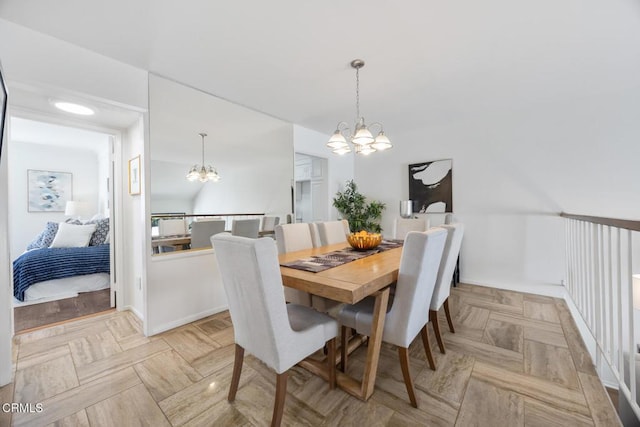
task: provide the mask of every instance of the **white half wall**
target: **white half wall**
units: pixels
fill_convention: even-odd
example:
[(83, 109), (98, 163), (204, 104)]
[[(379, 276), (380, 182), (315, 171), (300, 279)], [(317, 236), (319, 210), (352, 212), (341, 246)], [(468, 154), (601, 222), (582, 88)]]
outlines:
[(185, 324), (227, 309), (227, 302), (213, 249), (195, 251), (186, 251), (182, 253), (156, 256), (148, 255), (147, 296), (147, 304), (146, 335), (153, 335)]

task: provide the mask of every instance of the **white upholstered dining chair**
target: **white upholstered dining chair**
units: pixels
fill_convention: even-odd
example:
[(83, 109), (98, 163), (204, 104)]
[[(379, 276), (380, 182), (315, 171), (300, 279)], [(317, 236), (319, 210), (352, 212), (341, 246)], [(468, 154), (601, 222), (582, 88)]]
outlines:
[[(424, 232), (409, 232), (405, 239), (401, 258), (395, 295), (385, 319), (382, 340), (398, 347), (400, 363), (407, 391), (412, 405), (417, 408), (417, 402), (410, 374), (408, 348), (419, 332), (421, 335), (424, 348), (431, 368), (435, 370), (435, 364), (430, 348), (426, 326), (428, 322), (428, 311), (447, 235), (446, 231), (440, 228), (433, 228)], [(370, 335), (374, 304), (373, 299), (368, 298), (354, 305), (345, 305), (338, 314), (338, 320), (342, 326), (342, 350), (341, 369), (346, 370), (348, 344), (345, 339), (348, 328), (354, 328), (359, 334)]]
[(245, 237), (252, 238), (257, 238), (259, 234), (260, 220), (258, 217), (253, 219), (241, 219), (233, 220), (232, 227), (232, 235)]
[(191, 222), (191, 249), (211, 247), (211, 236), (225, 231), (225, 220), (202, 220)]
[(404, 240), (406, 235), (410, 231), (426, 231), (429, 227), (429, 223), (428, 219), (422, 218), (397, 218), (394, 220), (393, 235), (394, 239)]
[[(318, 238), (314, 246), (322, 246), (343, 243), (347, 244), (347, 234), (349, 234), (349, 224), (347, 220), (335, 221), (317, 222), (312, 225), (317, 228)], [(315, 295), (311, 295), (311, 304), (313, 308), (321, 312), (327, 313), (336, 309), (341, 303), (330, 299)]]
[[(281, 224), (275, 226), (275, 235), (277, 247), (280, 254), (290, 252), (306, 249), (310, 249), (314, 247), (311, 224), (305, 223), (295, 223), (291, 224)], [(286, 301), (310, 307), (311, 305), (311, 295), (306, 292), (291, 288), (285, 287), (284, 292)]]
[(260, 231), (264, 233), (270, 233), (274, 232), (274, 230), (275, 226), (279, 224), (280, 217), (276, 216), (263, 216), (261, 222)]
[(445, 246), (437, 277), (429, 312), (429, 318), (432, 324), (441, 353), (445, 353), (445, 349), (440, 330), (438, 320), (438, 311), (443, 305), (450, 331), (455, 334), (455, 331), (450, 312), (448, 301), (450, 293), (452, 279), (456, 265), (464, 233), (464, 226), (461, 222), (452, 224), (444, 224), (439, 226), (447, 231), (447, 237)]
[(251, 239), (222, 233), (211, 237), (228, 303), (235, 337), (235, 359), (228, 400), (233, 403), (238, 388), (245, 350), (250, 353), (276, 372), (277, 376), (275, 401), (271, 426), (280, 426), (286, 393), (288, 370), (297, 363), (327, 345), (328, 349), (327, 365), (330, 388), (335, 388), (335, 338), (338, 332), (338, 325), (335, 320), (310, 308), (294, 304), (286, 304), (283, 295), (283, 287), (275, 241), (270, 238)]
[(158, 219), (159, 237), (181, 235), (186, 235), (186, 224), (184, 219)]
[(329, 245), (348, 241), (346, 236), (349, 234), (349, 224), (347, 220), (341, 220), (335, 221), (316, 222), (318, 233), (320, 246)]

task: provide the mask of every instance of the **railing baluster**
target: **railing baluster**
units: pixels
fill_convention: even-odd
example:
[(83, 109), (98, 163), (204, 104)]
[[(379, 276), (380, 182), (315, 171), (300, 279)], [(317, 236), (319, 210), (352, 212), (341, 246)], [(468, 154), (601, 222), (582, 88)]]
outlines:
[(633, 295), (633, 287), (632, 278), (633, 274), (632, 265), (632, 238), (631, 231), (627, 231), (627, 286), (629, 298), (628, 299), (628, 306), (629, 326), (628, 330), (629, 346), (629, 372), (631, 396), (632, 402), (636, 402), (636, 391), (635, 353), (634, 318)]
[[(596, 342), (598, 346), (602, 346), (602, 338), (601, 325), (602, 321), (601, 310), (600, 287), (601, 286), (599, 278), (600, 277), (599, 264), (599, 247), (598, 224), (592, 224), (592, 268), (593, 290), (594, 323), (594, 327)], [(601, 370), (601, 352), (596, 350), (596, 366)]]
[(607, 251), (608, 259), (607, 268), (608, 276), (607, 285), (609, 293), (608, 301), (609, 313), (609, 339), (607, 347), (610, 359), (613, 358), (613, 349), (614, 343), (613, 339), (614, 335), (613, 312), (614, 303), (613, 292), (612, 265), (612, 257), (611, 232), (612, 234), (611, 226), (607, 226), (607, 245), (608, 249)]
[(606, 362), (620, 384), (619, 395), (629, 402), (636, 416), (640, 421), (640, 407), (635, 400), (640, 390), (636, 386), (636, 375), (640, 375), (636, 368), (635, 320), (633, 302), (633, 253), (635, 232), (640, 232), (640, 221), (634, 221), (561, 214), (566, 218), (565, 229), (565, 288), (580, 312), (582, 318), (589, 329), (591, 336), (587, 336), (589, 343), (596, 342), (595, 351), (592, 355), (599, 375), (603, 375), (605, 365), (601, 362)]
[(616, 285), (618, 292), (618, 349), (619, 361), (620, 381), (624, 382), (624, 352), (623, 340), (622, 317), (623, 319), (622, 310), (622, 278), (621, 271), (622, 273), (621, 236), (619, 227), (617, 230), (617, 262)]

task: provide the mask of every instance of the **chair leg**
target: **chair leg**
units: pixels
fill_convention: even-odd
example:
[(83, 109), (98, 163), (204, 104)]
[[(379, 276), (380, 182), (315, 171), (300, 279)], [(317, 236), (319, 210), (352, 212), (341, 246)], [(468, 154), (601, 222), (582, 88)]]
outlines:
[(235, 398), (238, 387), (241, 374), (242, 367), (244, 354), (244, 348), (237, 344), (235, 344), (235, 355), (234, 364), (231, 382), (228, 397), (228, 402), (234, 402)]
[(328, 355), (327, 359), (329, 372), (329, 385), (331, 390), (335, 389), (336, 385), (336, 337), (327, 342), (328, 351)]
[(280, 374), (277, 374), (276, 388), (276, 392), (271, 427), (277, 427), (281, 426), (284, 405), (285, 401), (287, 384), (288, 370)]
[(346, 372), (347, 366), (348, 348), (348, 344), (349, 340), (347, 334), (347, 327), (343, 325), (341, 328), (341, 354), (340, 369), (343, 373)]
[(409, 358), (408, 349), (404, 347), (398, 347), (399, 357), (406, 388), (409, 396), (410, 401), (413, 407), (417, 408), (418, 407), (413, 384), (411, 377), (409, 365)]
[(436, 370), (436, 366), (431, 350), (428, 335), (427, 325), (425, 324), (423, 328), (421, 330), (421, 335), (425, 351), (430, 367), (432, 370)]
[(444, 302), (444, 308), (448, 324), (449, 324), (449, 328), (452, 333), (455, 333), (455, 331), (452, 320), (449, 308), (448, 299), (448, 297)]
[(429, 310), (429, 319), (433, 326), (434, 331), (436, 336), (437, 342), (440, 349), (441, 353), (445, 354), (446, 353), (443, 341), (441, 336), (438, 319), (438, 312), (434, 310)]

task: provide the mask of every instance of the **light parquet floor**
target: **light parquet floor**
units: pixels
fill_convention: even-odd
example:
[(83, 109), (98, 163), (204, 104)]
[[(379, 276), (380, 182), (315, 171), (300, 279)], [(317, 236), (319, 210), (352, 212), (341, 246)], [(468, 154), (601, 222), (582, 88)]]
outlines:
[[(410, 347), (411, 368), (419, 404), (418, 410), (409, 404), (395, 348), (383, 344), (375, 391), (369, 402), (363, 402), (338, 389), (331, 392), (325, 382), (297, 366), (289, 377), (283, 424), (335, 426), (351, 425), (384, 426), (428, 425), (435, 426), (618, 426), (620, 422), (600, 381), (564, 302), (558, 299), (462, 284), (451, 292), (450, 302), (456, 327), (455, 335), (448, 331), (444, 317), (440, 320), (448, 353), (440, 354), (432, 334), (432, 349), (436, 358), (437, 371), (429, 370), (420, 339)], [(0, 402), (42, 403), (42, 412), (11, 414), (0, 412), (0, 426), (204, 426), (221, 425), (264, 426), (270, 423), (276, 376), (253, 357), (246, 357), (236, 401), (232, 405), (226, 401), (233, 360), (233, 329), (227, 311), (150, 338), (143, 337), (138, 319), (128, 312), (115, 312), (17, 336), (14, 345), (15, 382), (0, 389)], [(357, 375), (363, 370), (365, 349), (361, 347), (350, 358), (349, 373)]]

